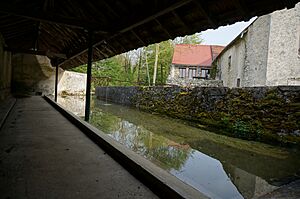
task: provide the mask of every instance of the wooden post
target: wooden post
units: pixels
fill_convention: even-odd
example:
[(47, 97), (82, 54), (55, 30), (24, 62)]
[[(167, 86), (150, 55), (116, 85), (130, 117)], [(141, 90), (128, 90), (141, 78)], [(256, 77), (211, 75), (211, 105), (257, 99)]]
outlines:
[(86, 91), (86, 95), (85, 112), (85, 121), (89, 122), (90, 110), (90, 101), (91, 83), (91, 72), (92, 68), (93, 50), (93, 32), (89, 30), (88, 33), (88, 57), (87, 70), (87, 74)]
[(55, 69), (56, 67), (55, 76), (55, 102), (57, 102), (57, 98), (58, 92), (57, 93), (58, 89), (58, 67), (59, 69), (58, 64), (56, 64)]

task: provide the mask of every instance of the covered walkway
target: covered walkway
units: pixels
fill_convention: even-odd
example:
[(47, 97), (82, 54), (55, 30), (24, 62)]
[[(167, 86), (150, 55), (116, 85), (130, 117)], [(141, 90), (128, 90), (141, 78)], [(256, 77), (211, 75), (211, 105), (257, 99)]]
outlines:
[[(157, 196), (153, 193), (81, 132), (77, 127), (72, 124), (41, 97), (19, 98), (16, 103), (5, 122), (0, 132), (0, 198), (157, 198)], [(4, 107), (1, 107), (1, 113), (4, 113)]]

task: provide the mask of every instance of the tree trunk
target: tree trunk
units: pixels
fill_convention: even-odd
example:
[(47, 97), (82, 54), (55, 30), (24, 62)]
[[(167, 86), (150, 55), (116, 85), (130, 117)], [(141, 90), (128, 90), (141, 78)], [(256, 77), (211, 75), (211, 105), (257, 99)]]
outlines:
[(143, 51), (141, 48), (139, 58), (138, 70), (138, 74), (137, 81), (138, 85), (140, 85), (140, 70), (142, 62), (142, 51)]
[(156, 44), (155, 59), (154, 67), (153, 82), (153, 86), (155, 86), (157, 73), (157, 66), (158, 62), (159, 48), (159, 43)]
[(164, 84), (163, 79), (163, 64), (159, 65), (162, 67), (160, 67), (161, 71), (161, 85), (163, 85)]
[(147, 74), (148, 84), (150, 87), (151, 83), (149, 71), (148, 61), (147, 56), (147, 51), (145, 55), (146, 66)]

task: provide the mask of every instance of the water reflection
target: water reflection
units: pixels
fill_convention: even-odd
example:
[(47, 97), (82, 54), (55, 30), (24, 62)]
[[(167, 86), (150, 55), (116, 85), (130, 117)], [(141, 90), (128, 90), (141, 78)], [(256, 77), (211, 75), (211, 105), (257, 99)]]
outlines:
[(84, 117), (85, 111), (85, 97), (83, 96), (66, 96), (64, 97), (58, 97), (57, 100), (58, 103), (63, 105), (65, 107), (70, 111), (75, 114), (81, 117)]
[(300, 167), (299, 153), (280, 148), (254, 142), (250, 142), (215, 134), (185, 125), (178, 121), (168, 118), (137, 111), (136, 109), (121, 106), (112, 104), (108, 106), (103, 102), (96, 100), (92, 104), (91, 123), (98, 128), (122, 144), (150, 160), (154, 163), (212, 198), (253, 198), (261, 196), (275, 189), (287, 180), (296, 177)]

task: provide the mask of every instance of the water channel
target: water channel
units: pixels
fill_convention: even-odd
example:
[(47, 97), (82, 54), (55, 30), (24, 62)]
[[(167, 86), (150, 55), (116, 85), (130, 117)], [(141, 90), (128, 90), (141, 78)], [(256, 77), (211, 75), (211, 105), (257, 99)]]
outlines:
[[(246, 141), (216, 134), (186, 125), (182, 121), (173, 119), (158, 115), (142, 112), (136, 109), (114, 104), (110, 104), (93, 98), (91, 109), (91, 116), (90, 123), (114, 139), (152, 162), (198, 190), (212, 198), (238, 199), (241, 198), (256, 198), (274, 190), (280, 186), (293, 180), (299, 177), (300, 159), (300, 154), (298, 150), (281, 148), (255, 142)], [(67, 97), (63, 98), (59, 98), (58, 102), (66, 108), (81, 117), (84, 115), (84, 98), (78, 97)]]

